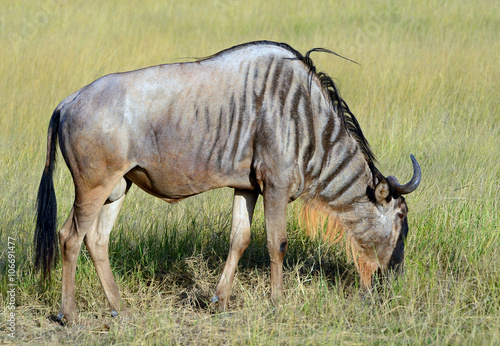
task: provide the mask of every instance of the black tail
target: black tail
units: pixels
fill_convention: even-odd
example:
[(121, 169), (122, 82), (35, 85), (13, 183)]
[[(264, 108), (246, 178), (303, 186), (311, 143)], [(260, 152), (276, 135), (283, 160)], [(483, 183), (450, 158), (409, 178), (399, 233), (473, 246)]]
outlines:
[(57, 219), (57, 204), (53, 181), (53, 172), (56, 160), (57, 140), (58, 129), (59, 125), (60, 113), (56, 108), (51, 118), (49, 125), (47, 143), (47, 155), (45, 168), (41, 180), (37, 197), (37, 212), (36, 227), (34, 236), (35, 256), (35, 267), (36, 271), (42, 270), (43, 280), (50, 279), (51, 267), (56, 265), (58, 258)]

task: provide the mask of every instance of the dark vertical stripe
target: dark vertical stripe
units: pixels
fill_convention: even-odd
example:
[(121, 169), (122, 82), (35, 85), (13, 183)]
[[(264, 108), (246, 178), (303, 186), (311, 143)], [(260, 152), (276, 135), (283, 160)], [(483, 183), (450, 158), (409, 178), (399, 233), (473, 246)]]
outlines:
[[(283, 61), (279, 61), (279, 63), (276, 63), (272, 71), (273, 72), (271, 78), (270, 76), (271, 85), (269, 89), (268, 95), (274, 100), (275, 95), (277, 91), (278, 91), (281, 84), (281, 79), (280, 77), (283, 71)], [(279, 105), (283, 105), (282, 101)]]
[(212, 130), (210, 124), (210, 110), (208, 106), (209, 105), (205, 105), (204, 110), (205, 128), (205, 130), (210, 131)]
[[(345, 140), (343, 144), (338, 142), (346, 138), (346, 132), (338, 121), (335, 127), (335, 121), (334, 117), (338, 116), (333, 112), (332, 116), (328, 117), (328, 123), (327, 121), (328, 131), (323, 131), (322, 142), (324, 151), (324, 155), (322, 159), (322, 164), (321, 171), (325, 170), (327, 164), (332, 156), (332, 150), (338, 145), (345, 145)], [(336, 128), (337, 131), (336, 136), (332, 139), (333, 132)], [(337, 160), (337, 158), (334, 159)]]
[(266, 92), (268, 79), (274, 64), (274, 59), (272, 58), (267, 65), (264, 73), (262, 78), (258, 78), (259, 76), (259, 67), (255, 67), (254, 76), (255, 79), (253, 87), (254, 91), (254, 112), (257, 116), (261, 114), (261, 109), (263, 104), (264, 98)]
[[(319, 182), (319, 187), (317, 188), (321, 191), (327, 187), (335, 177), (336, 176), (342, 172), (350, 162), (352, 158), (359, 150), (358, 146), (355, 146), (354, 151), (352, 152), (348, 152), (345, 150), (342, 152), (345, 154), (340, 162), (337, 167), (324, 178)], [(335, 158), (335, 161), (338, 162), (338, 158)]]
[(301, 96), (300, 97), (298, 106), (300, 106), (300, 101), (302, 101), (302, 106), (299, 111), (300, 115), (304, 122), (307, 127), (309, 142), (307, 145), (304, 155), (303, 162), (303, 170), (307, 176), (311, 174), (310, 170), (308, 168), (314, 157), (314, 153), (316, 149), (316, 133), (314, 123), (314, 113), (312, 109), (310, 99), (310, 95), (301, 84), (300, 89)]
[(298, 110), (300, 99), (300, 89), (297, 85), (293, 85), (293, 95), (289, 101), (290, 105), (290, 114), (295, 127), (295, 156), (299, 162), (300, 144), (305, 144), (302, 142), (309, 139), (308, 135), (306, 139), (304, 135), (303, 136), (303, 131), (300, 120), (303, 115), (299, 114)]
[(352, 174), (349, 180), (344, 181), (342, 185), (337, 187), (337, 185), (335, 193), (334, 200), (339, 198), (341, 196), (351, 187), (363, 176), (361, 172), (357, 172), (353, 174)]
[[(282, 128), (286, 131), (286, 137), (284, 150), (286, 151), (284, 153), (288, 158), (290, 153), (289, 154), (290, 147), (294, 147), (298, 139), (296, 132), (298, 128), (296, 121), (293, 121), (293, 115), (289, 106), (290, 101), (288, 97), (292, 89), (293, 73), (292, 69), (288, 69), (281, 73), (281, 78), (279, 91), (277, 92), (278, 102), (280, 113), (280, 118), (279, 122), (282, 124)], [(287, 67), (282, 64), (281, 68), (284, 69)], [(287, 111), (285, 114), (285, 110)]]
[(235, 134), (231, 129), (230, 133), (232, 137), (232, 146), (230, 154), (230, 158), (232, 165), (232, 169), (237, 163), (236, 156), (239, 151), (240, 145), (242, 141), (240, 137), (242, 131), (242, 127), (245, 119), (252, 115), (247, 112), (246, 108), (246, 104), (248, 88), (248, 82), (251, 65), (250, 63), (245, 66), (246, 68), (244, 73), (243, 86), (243, 92), (241, 93), (238, 101), (239, 105), (237, 114), (233, 115), (236, 117), (236, 125)]

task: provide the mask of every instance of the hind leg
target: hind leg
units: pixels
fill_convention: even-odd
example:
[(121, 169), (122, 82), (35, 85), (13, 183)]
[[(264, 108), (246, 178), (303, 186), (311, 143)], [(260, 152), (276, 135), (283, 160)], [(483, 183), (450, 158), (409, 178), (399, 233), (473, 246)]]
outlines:
[(89, 231), (84, 239), (85, 244), (92, 260), (111, 308), (111, 313), (113, 317), (117, 315), (119, 311), (126, 312), (126, 305), (122, 302), (119, 290), (115, 282), (110, 266), (108, 254), (109, 237), (125, 198), (126, 193), (131, 184), (122, 177), (120, 181), (115, 188), (101, 210), (99, 214), (96, 226)]
[(68, 218), (60, 231), (59, 236), (62, 261), (62, 289), (61, 308), (58, 317), (59, 321), (65, 318), (71, 324), (76, 318), (75, 293), (75, 277), (77, 260), (83, 239), (90, 229), (94, 227), (102, 204), (92, 202), (96, 200), (90, 196), (93, 194), (87, 194), (83, 197), (77, 195), (73, 208)]
[(74, 220), (74, 207), (59, 233), (59, 238), (61, 251), (62, 269), (62, 287), (61, 306), (60, 311), (57, 317), (60, 321), (64, 317), (69, 322), (74, 320), (76, 311), (75, 302), (75, 282), (76, 262), (80, 249), (82, 237), (79, 239)]

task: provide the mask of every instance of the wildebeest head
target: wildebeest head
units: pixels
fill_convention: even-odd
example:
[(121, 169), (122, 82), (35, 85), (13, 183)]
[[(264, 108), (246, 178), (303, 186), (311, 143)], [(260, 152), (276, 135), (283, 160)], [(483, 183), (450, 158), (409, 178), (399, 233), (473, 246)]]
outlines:
[(365, 287), (370, 287), (373, 273), (378, 270), (391, 270), (399, 274), (403, 271), (405, 241), (408, 233), (408, 221), (407, 217), (408, 209), (405, 199), (402, 195), (413, 192), (420, 185), (421, 175), (421, 170), (415, 158), (411, 156), (413, 164), (413, 177), (407, 184), (401, 185), (393, 175), (386, 178), (381, 175), (377, 177), (377, 183), (375, 189), (368, 189), (368, 194), (372, 203), (372, 215), (378, 216), (370, 221), (370, 231), (360, 234), (353, 235), (352, 244), (357, 260), (357, 265), (362, 282)]
[(394, 176), (385, 177), (375, 169), (374, 183), (373, 187), (368, 186), (366, 193), (368, 198), (366, 202), (353, 203), (352, 207), (347, 210), (338, 211), (329, 204), (325, 204), (319, 199), (307, 200), (301, 212), (301, 222), (309, 235), (314, 236), (322, 235), (323, 239), (332, 242), (340, 241), (346, 230), (348, 254), (352, 251), (353, 258), (360, 277), (362, 286), (370, 289), (373, 275), (376, 271), (384, 271), (391, 270), (401, 274), (403, 270), (405, 241), (408, 233), (408, 209), (405, 199), (402, 195), (413, 192), (419, 185), (421, 177), (421, 170), (415, 158), (411, 156), (413, 164), (413, 177), (407, 184), (401, 185)]
[(407, 213), (408, 209), (404, 197), (398, 197), (398, 204), (400, 205), (401, 211), (398, 215), (398, 219), (396, 221), (396, 228), (400, 229), (398, 238), (389, 262), (388, 269), (392, 270), (399, 274), (403, 272), (404, 257), (405, 243), (408, 232), (408, 226)]

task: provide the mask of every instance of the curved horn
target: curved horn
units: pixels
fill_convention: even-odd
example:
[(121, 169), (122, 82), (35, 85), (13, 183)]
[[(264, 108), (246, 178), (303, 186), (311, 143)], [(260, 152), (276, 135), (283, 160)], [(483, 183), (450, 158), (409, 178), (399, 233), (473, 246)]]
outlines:
[(408, 194), (412, 192), (419, 186), (421, 179), (421, 170), (419, 165), (417, 161), (411, 153), (410, 155), (413, 165), (413, 176), (409, 182), (403, 185), (400, 185), (397, 179), (393, 176), (388, 176), (387, 181), (391, 189), (391, 190), (398, 194), (402, 195), (404, 194)]

